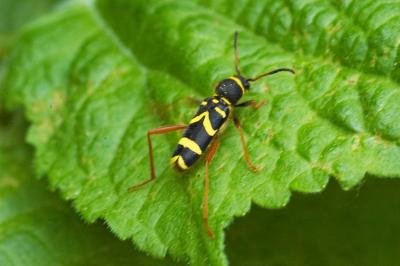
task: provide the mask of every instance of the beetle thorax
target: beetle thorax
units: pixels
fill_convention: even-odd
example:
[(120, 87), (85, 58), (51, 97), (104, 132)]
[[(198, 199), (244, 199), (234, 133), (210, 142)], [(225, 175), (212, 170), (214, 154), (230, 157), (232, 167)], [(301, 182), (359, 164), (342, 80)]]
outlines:
[(242, 96), (249, 87), (247, 80), (240, 76), (233, 76), (228, 78), (221, 81), (217, 86), (215, 90), (215, 91), (217, 95), (226, 99), (233, 105), (237, 103)]

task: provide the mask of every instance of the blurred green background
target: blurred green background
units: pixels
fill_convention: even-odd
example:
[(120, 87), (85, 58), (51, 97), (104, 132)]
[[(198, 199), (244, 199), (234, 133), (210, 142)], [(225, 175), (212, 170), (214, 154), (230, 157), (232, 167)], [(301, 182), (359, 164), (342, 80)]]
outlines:
[(245, 260), (251, 265), (396, 265), (400, 255), (400, 214), (399, 210), (400, 198), (400, 180), (367, 178), (365, 182), (356, 189), (346, 193), (333, 181), (322, 194), (314, 195), (305, 195), (295, 194), (286, 208), (279, 210), (267, 210), (255, 207), (245, 218), (237, 219), (232, 227), (227, 232), (228, 256), (233, 265), (239, 265)]

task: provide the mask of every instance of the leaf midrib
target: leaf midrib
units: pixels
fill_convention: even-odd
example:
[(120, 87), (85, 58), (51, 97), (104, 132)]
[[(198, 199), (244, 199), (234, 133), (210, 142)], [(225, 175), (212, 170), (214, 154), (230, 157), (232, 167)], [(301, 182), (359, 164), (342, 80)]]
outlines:
[[(128, 58), (143, 71), (144, 75), (146, 75), (145, 82), (147, 83), (147, 78), (149, 71), (155, 71), (152, 68), (142, 63), (140, 59), (135, 56), (131, 50), (127, 48), (114, 32), (110, 26), (106, 22), (98, 12), (96, 7), (93, 5), (87, 5), (90, 14), (98, 25), (101, 30), (105, 32), (105, 33), (124, 55)], [(199, 241), (204, 243), (210, 240), (204, 235), (202, 220), (200, 225), (199, 221), (192, 220), (190, 224), (194, 223), (198, 226), (192, 226), (192, 230), (195, 231), (195, 235), (200, 236), (204, 236), (198, 238), (204, 241)], [(171, 72), (163, 71), (165, 73), (175, 78), (183, 84), (187, 86), (188, 88), (192, 88), (179, 77), (170, 73)], [(159, 235), (157, 240), (164, 245), (166, 251), (169, 253), (170, 248), (168, 243), (164, 242), (162, 238)], [(141, 221), (139, 213), (143, 208), (137, 211), (136, 219), (143, 227), (147, 227), (147, 225)], [(129, 128), (130, 124), (128, 124), (119, 143), (116, 148), (117, 151), (123, 141), (124, 137), (128, 128)], [(145, 206), (147, 201), (150, 200), (152, 189), (150, 189), (146, 195), (146, 200), (144, 201), (142, 206)], [(186, 193), (188, 198), (191, 199), (191, 194), (189, 186), (184, 189)], [(164, 165), (162, 171), (159, 170), (159, 175), (165, 172), (169, 167), (169, 165)], [(113, 159), (108, 168), (108, 173), (111, 168), (114, 161)], [(105, 213), (99, 216), (107, 221)], [(192, 207), (192, 209), (196, 209), (192, 201), (189, 202)], [(207, 245), (203, 244), (203, 249), (208, 250)], [(161, 220), (161, 216), (155, 224), (154, 228), (156, 228), (157, 223)], [(118, 204), (118, 200), (114, 204), (114, 208)], [(157, 120), (159, 120), (159, 117), (153, 116)], [(134, 112), (133, 117), (138, 113)], [(155, 230), (156, 235), (158, 235), (157, 231)]]
[[(358, 132), (337, 124), (323, 115), (313, 107), (300, 91), (296, 89), (296, 93), (302, 97), (310, 112), (314, 114), (319, 118), (327, 122), (339, 131), (346, 135), (353, 133), (359, 137), (372, 136), (377, 137), (377, 135), (370, 131), (363, 116), (364, 132)], [(286, 48), (279, 43), (268, 39), (258, 31), (250, 28), (236, 20), (224, 15), (217, 14), (213, 8), (197, 3), (189, 3), (200, 8), (205, 12), (210, 12), (214, 16), (227, 19), (252, 33), (257, 37), (261, 37), (266, 40), (266, 42), (276, 45), (285, 51), (289, 52), (290, 54), (294, 54), (294, 51)], [(133, 51), (125, 46), (123, 41), (114, 32), (109, 24), (104, 20), (95, 7), (92, 8), (96, 14), (96, 17), (101, 21), (101, 25), (103, 25), (111, 35), (114, 42), (118, 43), (118, 47), (120, 47), (136, 62), (140, 62), (140, 66), (144, 66), (144, 69), (153, 69), (134, 55)], [(346, 65), (340, 60), (333, 61), (332, 57), (324, 58), (320, 56), (311, 55), (304, 55), (299, 56), (305, 59), (309, 58), (331, 64), (336, 65), (338, 69), (355, 71), (356, 70)], [(387, 80), (388, 79), (397, 84), (395, 80), (393, 80), (386, 76), (378, 74), (372, 74), (357, 67), (357, 71), (363, 73), (364, 77), (371, 78), (375, 78)], [(163, 72), (173, 77), (190, 88), (193, 87), (189, 84), (177, 74), (165, 69)], [(162, 8), (164, 4), (159, 4), (154, 9)], [(360, 91), (356, 89), (360, 104), (362, 105), (359, 97)], [(296, 148), (291, 151), (297, 152), (297, 144)], [(306, 160), (311, 166), (312, 161)], [(391, 143), (394, 142), (390, 139), (386, 139)], [(248, 136), (254, 137), (255, 133)], [(398, 85), (395, 89), (399, 90)], [(166, 167), (163, 170), (164, 173)], [(274, 168), (275, 170), (276, 164)]]

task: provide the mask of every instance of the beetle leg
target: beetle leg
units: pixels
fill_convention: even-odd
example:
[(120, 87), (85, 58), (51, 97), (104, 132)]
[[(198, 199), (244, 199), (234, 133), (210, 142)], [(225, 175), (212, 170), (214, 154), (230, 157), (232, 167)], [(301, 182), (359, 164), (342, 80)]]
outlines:
[(235, 107), (246, 107), (250, 106), (255, 109), (257, 110), (258, 109), (267, 103), (265, 102), (267, 101), (263, 100), (259, 102), (254, 101), (256, 100), (248, 100), (250, 101), (246, 101), (235, 105)]
[(218, 148), (220, 143), (217, 137), (213, 142), (206, 157), (205, 164), (205, 186), (203, 204), (203, 218), (205, 229), (207, 233), (210, 238), (214, 238), (215, 236), (208, 223), (208, 203), (209, 183), (209, 172), (208, 174), (209, 165), (216, 152)]
[(243, 152), (244, 154), (244, 158), (247, 164), (252, 171), (257, 172), (259, 171), (259, 167), (256, 166), (251, 162), (248, 151), (244, 136), (243, 131), (242, 129), (239, 121), (238, 118), (234, 117), (233, 119), (236, 127), (239, 131), (240, 136), (242, 145)]
[(148, 183), (156, 179), (156, 175), (154, 165), (153, 155), (153, 151), (151, 137), (153, 135), (159, 134), (163, 134), (179, 130), (183, 130), (188, 126), (186, 125), (172, 125), (170, 126), (166, 126), (149, 130), (147, 133), (147, 138), (149, 153), (150, 169), (151, 177), (148, 179), (140, 183), (129, 188), (128, 191), (132, 192), (137, 190), (141, 188)]

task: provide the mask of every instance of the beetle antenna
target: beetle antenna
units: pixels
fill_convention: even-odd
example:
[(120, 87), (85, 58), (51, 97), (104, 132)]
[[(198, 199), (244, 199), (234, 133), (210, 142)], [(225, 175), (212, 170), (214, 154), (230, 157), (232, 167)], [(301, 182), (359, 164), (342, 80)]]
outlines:
[(254, 78), (248, 78), (247, 81), (249, 82), (253, 82), (258, 80), (262, 78), (267, 76), (272, 75), (279, 72), (289, 72), (293, 74), (295, 74), (295, 71), (293, 69), (287, 68), (278, 68), (280, 69), (276, 69), (269, 72), (264, 73)]
[(237, 46), (238, 33), (239, 32), (235, 31), (234, 36), (234, 45), (235, 61), (235, 69), (238, 76), (240, 76), (240, 71), (238, 55), (238, 44)]

